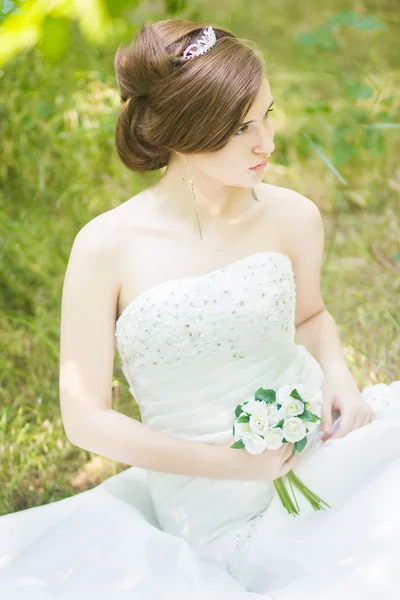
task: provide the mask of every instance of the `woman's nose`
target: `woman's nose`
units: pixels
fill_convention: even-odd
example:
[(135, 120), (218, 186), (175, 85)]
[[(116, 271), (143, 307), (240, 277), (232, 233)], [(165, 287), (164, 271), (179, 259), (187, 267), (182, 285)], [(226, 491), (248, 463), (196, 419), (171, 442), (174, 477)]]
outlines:
[(273, 137), (271, 136), (271, 132), (266, 131), (262, 129), (258, 134), (258, 138), (256, 146), (254, 148), (257, 153), (265, 154), (269, 156), (274, 151), (275, 147), (273, 141)]
[(274, 144), (270, 142), (271, 143), (266, 143), (258, 145), (253, 148), (253, 153), (257, 155), (262, 155), (268, 157), (273, 153), (275, 149), (275, 145)]

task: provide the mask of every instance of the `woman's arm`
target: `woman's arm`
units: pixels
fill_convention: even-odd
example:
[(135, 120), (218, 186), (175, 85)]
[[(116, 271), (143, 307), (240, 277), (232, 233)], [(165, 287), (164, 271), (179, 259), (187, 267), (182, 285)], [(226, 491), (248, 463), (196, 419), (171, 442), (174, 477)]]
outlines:
[(157, 471), (220, 479), (246, 479), (252, 476), (241, 464), (245, 462), (237, 451), (228, 447), (197, 442), (172, 436), (151, 428), (138, 421), (112, 409), (112, 398), (111, 394), (115, 346), (115, 324), (120, 280), (117, 266), (120, 262), (118, 254), (117, 237), (112, 231), (110, 210), (89, 222), (77, 235), (73, 244), (65, 276), (62, 299), (60, 343), (60, 404), (65, 433), (72, 443), (87, 450), (120, 462)]
[(215, 445), (178, 438), (149, 427), (134, 419), (111, 409), (96, 410), (88, 415), (71, 431), (68, 437), (73, 444), (95, 453), (123, 463), (157, 471), (193, 476), (221, 479), (246, 479), (246, 473), (241, 468), (237, 450), (221, 445)]

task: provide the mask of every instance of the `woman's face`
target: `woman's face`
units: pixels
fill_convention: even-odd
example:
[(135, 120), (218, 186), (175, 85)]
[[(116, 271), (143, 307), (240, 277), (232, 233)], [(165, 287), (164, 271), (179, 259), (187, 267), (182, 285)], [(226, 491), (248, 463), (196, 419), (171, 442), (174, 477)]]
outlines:
[(192, 155), (191, 160), (194, 170), (208, 178), (212, 178), (224, 185), (251, 188), (263, 179), (265, 168), (255, 171), (250, 168), (268, 159), (274, 150), (274, 131), (270, 112), (273, 99), (268, 80), (264, 77), (258, 95), (241, 124), (226, 146), (222, 149), (212, 153)]

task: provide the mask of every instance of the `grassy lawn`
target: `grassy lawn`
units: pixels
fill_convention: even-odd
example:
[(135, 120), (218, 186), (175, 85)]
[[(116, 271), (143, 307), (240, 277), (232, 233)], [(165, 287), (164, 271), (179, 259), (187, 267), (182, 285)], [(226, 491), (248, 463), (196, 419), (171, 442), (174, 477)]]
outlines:
[[(60, 418), (58, 380), (60, 305), (63, 277), (74, 236), (87, 221), (124, 201), (158, 179), (158, 173), (133, 174), (120, 163), (114, 147), (114, 127), (120, 104), (113, 69), (115, 39), (95, 50), (74, 29), (73, 43), (60, 63), (48, 63), (37, 48), (16, 56), (0, 70), (0, 234), (1, 238), (0, 299), (3, 309), (0, 318), (2, 353), (0, 359), (0, 453), (2, 457), (0, 515), (58, 500), (95, 486), (108, 477), (128, 467), (80, 449), (67, 441)], [(274, 99), (275, 151), (264, 181), (297, 190), (318, 204), (325, 222), (326, 242), (322, 279), (324, 301), (337, 322), (346, 359), (360, 390), (367, 385), (399, 379), (400, 333), (399, 295), (400, 291), (400, 181), (398, 129), (400, 17), (395, 0), (363, 3), (339, 0), (302, 2), (296, 1), (253, 3), (231, 0), (218, 4), (208, 1), (192, 2), (177, 17), (219, 23), (259, 43), (264, 51)], [(116, 355), (113, 388), (113, 408), (139, 419), (138, 407), (129, 392)], [(136, 18), (155, 20), (167, 17), (164, 4), (143, 5)]]

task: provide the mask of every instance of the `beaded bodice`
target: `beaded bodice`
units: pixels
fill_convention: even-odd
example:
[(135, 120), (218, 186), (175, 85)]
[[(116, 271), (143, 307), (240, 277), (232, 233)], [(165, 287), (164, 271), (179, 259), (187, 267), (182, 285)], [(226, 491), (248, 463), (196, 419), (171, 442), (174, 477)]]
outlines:
[(197, 359), (221, 353), (240, 359), (248, 347), (270, 338), (276, 344), (282, 337), (293, 339), (294, 331), (295, 288), (293, 271), (289, 257), (277, 252), (259, 252), (243, 258), (225, 267), (199, 276), (177, 279), (156, 285), (134, 299), (121, 314), (116, 324), (116, 342), (119, 355), (123, 361), (134, 365), (136, 369), (182, 365)]
[[(279, 252), (256, 252), (225, 267), (197, 276), (171, 280), (155, 285), (132, 300), (116, 322), (115, 338), (123, 372), (140, 410), (142, 423), (174, 436), (211, 444), (226, 444), (232, 440), (232, 429), (237, 404), (254, 395), (259, 387), (274, 388), (293, 381), (319, 386), (325, 376), (318, 362), (304, 347), (295, 343), (295, 277), (289, 257)], [(272, 482), (258, 481), (218, 480), (147, 470), (149, 488), (155, 513), (162, 529), (185, 538), (199, 550), (206, 549), (210, 542), (250, 521), (267, 507), (275, 492)]]

